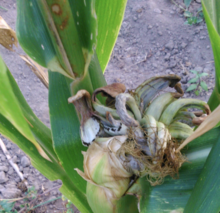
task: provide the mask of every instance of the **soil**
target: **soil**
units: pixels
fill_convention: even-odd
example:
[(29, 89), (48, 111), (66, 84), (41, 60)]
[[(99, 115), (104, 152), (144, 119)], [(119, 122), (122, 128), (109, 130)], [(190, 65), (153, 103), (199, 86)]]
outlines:
[[(214, 87), (214, 67), (212, 51), (207, 31), (206, 23), (202, 22), (199, 24), (190, 26), (184, 24), (185, 18), (182, 11), (177, 5), (183, 5), (183, 0), (176, 0), (176, 6), (171, 0), (128, 0), (124, 20), (120, 31), (119, 36), (106, 71), (105, 76), (108, 83), (122, 82), (126, 85), (127, 89), (133, 89), (146, 79), (155, 75), (174, 74), (179, 74), (182, 78), (181, 82), (184, 92), (189, 87), (188, 80), (195, 76), (190, 71), (192, 69), (210, 74), (204, 80), (208, 86), (208, 92), (202, 91), (198, 97), (192, 92), (186, 92), (184, 97), (189, 97), (198, 98), (207, 101)], [(48, 104), (48, 91), (36, 76), (35, 76), (18, 55), (24, 51), (19, 47), (15, 52), (11, 52), (0, 46), (0, 53), (12, 73), (20, 88), (24, 96), (37, 116), (48, 126), (50, 126)], [(29, 186), (33, 186), (40, 194), (47, 189), (52, 189), (59, 186), (62, 182), (58, 181), (51, 182), (44, 177), (34, 168), (30, 164), (26, 158), (26, 166), (22, 160), (25, 155), (17, 146), (5, 139), (4, 142), (13, 159), (18, 165), (20, 170), (27, 179)], [(1, 175), (5, 175), (5, 182), (0, 184), (0, 198), (6, 198), (2, 192), (12, 188), (14, 193), (9, 196), (11, 198), (25, 196), (16, 185), (21, 181), (13, 169), (8, 162), (2, 151), (0, 149), (0, 171)], [(5, 19), (9, 26), (15, 29), (16, 15), (16, 0), (0, 0), (0, 15)], [(35, 212), (65, 212), (65, 207), (63, 201), (60, 199), (43, 206), (35, 209)], [(49, 192), (47, 197), (41, 197), (42, 201), (38, 201), (38, 203), (61, 196), (57, 188)], [(194, 12), (202, 5), (198, 2), (194, 1), (188, 10)]]

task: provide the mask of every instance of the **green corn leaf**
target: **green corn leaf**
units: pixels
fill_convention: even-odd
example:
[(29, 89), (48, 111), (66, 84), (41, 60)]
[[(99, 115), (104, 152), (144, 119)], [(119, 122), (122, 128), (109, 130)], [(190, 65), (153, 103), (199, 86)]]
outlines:
[(206, 91), (208, 91), (208, 87), (206, 83), (203, 81), (202, 80), (200, 84), (202, 88)]
[(188, 81), (188, 83), (196, 83), (198, 80), (198, 76), (195, 78), (193, 78)]
[(184, 0), (184, 3), (187, 8), (189, 7), (192, 1), (193, 0)]
[(83, 171), (83, 156), (81, 151), (86, 151), (86, 149), (81, 143), (79, 127), (80, 125), (75, 109), (73, 105), (68, 103), (68, 98), (71, 96), (69, 88), (69, 84), (67, 84), (65, 77), (60, 74), (56, 73), (49, 72), (49, 103), (50, 115), (51, 127), (54, 145), (55, 150), (63, 166), (67, 173), (74, 181), (77, 187), (85, 193), (86, 191), (86, 183), (77, 173), (73, 168), (78, 168)]
[(17, 34), (20, 45), (31, 58), (43, 66), (46, 67), (52, 71), (60, 72), (60, 73), (73, 79), (84, 76), (87, 71), (96, 42), (97, 22), (96, 18), (94, 1), (85, 0), (83, 1), (70, 1), (48, 0), (41, 0), (37, 1), (33, 0), (28, 1), (24, 0), (18, 0), (17, 3), (18, 12), (17, 21)]
[(216, 212), (216, 213), (220, 211), (220, 204), (219, 200), (220, 194), (220, 178), (219, 174), (220, 168), (220, 139), (218, 138), (209, 155), (201, 173), (197, 181), (189, 200), (185, 209), (184, 213), (188, 213), (192, 212), (196, 213), (203, 212)]
[(138, 208), (138, 200), (135, 196), (127, 195), (125, 196), (123, 196), (117, 203), (116, 213), (120, 213), (124, 212), (129, 213), (139, 213)]
[[(38, 170), (46, 177), (52, 181), (59, 179), (63, 181), (63, 185), (61, 188), (62, 193), (75, 204), (80, 211), (85, 212), (91, 212), (84, 193), (80, 192), (70, 179), (64, 170), (60, 165), (58, 158), (55, 153), (53, 147), (50, 130), (37, 118), (27, 103), (20, 91), (14, 79), (9, 71), (0, 57), (0, 86), (4, 86), (4, 88), (1, 88), (0, 93), (1, 100), (0, 105), (1, 110), (0, 117), (0, 132), (3, 136), (7, 138), (19, 146), (19, 148), (25, 152), (29, 157), (33, 166)], [(46, 154), (50, 157), (50, 162), (39, 154), (39, 148), (44, 150)], [(7, 106), (8, 113), (5, 113), (6, 110), (3, 108)], [(34, 144), (30, 139), (36, 140)], [(18, 116), (21, 120), (18, 121)], [(12, 114), (13, 110), (15, 112)]]
[[(80, 177), (74, 169), (77, 168), (83, 171), (83, 158), (82, 151), (86, 151), (86, 147), (83, 146), (81, 141), (79, 128), (80, 124), (74, 106), (71, 104), (69, 104), (67, 99), (71, 96), (69, 84), (71, 82), (59, 73), (49, 72), (49, 101), (50, 115), (51, 127), (55, 151), (57, 155), (60, 160), (61, 164), (68, 175), (69, 179), (73, 182), (78, 191), (84, 195), (85, 195), (86, 191), (86, 181)], [(91, 211), (86, 199), (81, 201), (82, 202), (86, 203), (87, 212)]]
[[(38, 144), (42, 147), (50, 158), (56, 162), (58, 162), (58, 159), (55, 152), (54, 151), (52, 142), (51, 133), (50, 129), (46, 126), (38, 119), (29, 106), (23, 96), (16, 82), (10, 72), (4, 64), (2, 62), (2, 67), (5, 67), (6, 71), (6, 75), (4, 77), (0, 71), (0, 78), (6, 82), (8, 81), (8, 89), (6, 90), (11, 90), (14, 94), (16, 98), (16, 100), (10, 100), (13, 104), (13, 101), (18, 101), (19, 106), (27, 123), (29, 124), (29, 128)], [(6, 96), (7, 98), (7, 93), (3, 91), (2, 96), (2, 97)], [(8, 107), (10, 106), (9, 104)]]
[(186, 91), (189, 92), (187, 91), (191, 91), (197, 88), (197, 84), (191, 84), (187, 89)]
[(208, 102), (209, 105), (212, 111), (220, 104), (220, 44), (220, 2), (217, 0), (202, 0), (203, 10), (208, 31), (213, 51), (214, 58), (215, 64), (215, 87), (211, 96)]
[(183, 150), (189, 162), (184, 163), (179, 172), (179, 178), (175, 180), (170, 177), (165, 178), (163, 185), (154, 186), (150, 186), (147, 181), (146, 177), (142, 178), (140, 182), (142, 190), (142, 196), (140, 200), (140, 207), (142, 213), (147, 213), (149, 212), (154, 213), (171, 212), (175, 210), (182, 213), (189, 199), (196, 182), (197, 181), (212, 147), (216, 142), (220, 135), (220, 128), (215, 128), (206, 133), (193, 141)]
[[(57, 161), (57, 159), (52, 147), (51, 138), (50, 133), (47, 127), (41, 132), (43, 124), (36, 117), (24, 99), (15, 81), (11, 75), (8, 69), (0, 56), (0, 97), (1, 101), (0, 106), (0, 111), (3, 116), (25, 137), (30, 141), (31, 141), (41, 154), (43, 156), (48, 159)], [(49, 140), (46, 143), (43, 137), (44, 137)], [(42, 138), (44, 141), (43, 143)], [(44, 135), (45, 132), (45, 137)]]
[(78, 190), (61, 166), (57, 163), (53, 162), (53, 163), (47, 160), (41, 156), (35, 146), (28, 140), (22, 135), (17, 130), (4, 116), (0, 114), (0, 130), (1, 134), (16, 144), (22, 150), (28, 155), (30, 159), (33, 166), (39, 171), (47, 178), (52, 181), (59, 179), (63, 181), (63, 185), (60, 190), (63, 194), (75, 204), (80, 211), (85, 212), (91, 212), (86, 200), (85, 194), (84, 194)]
[(97, 46), (96, 51), (101, 67), (102, 71), (104, 72), (109, 60), (120, 29), (124, 14), (127, 1), (128, 0), (105, 0), (107, 1), (100, 0), (96, 0), (96, 4), (95, 5), (98, 22), (98, 27)]

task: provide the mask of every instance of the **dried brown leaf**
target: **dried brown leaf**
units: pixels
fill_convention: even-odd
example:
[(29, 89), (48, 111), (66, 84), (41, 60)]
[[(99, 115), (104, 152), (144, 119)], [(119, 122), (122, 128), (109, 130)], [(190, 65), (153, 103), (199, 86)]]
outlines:
[(17, 46), (18, 41), (16, 35), (16, 34), (7, 24), (4, 19), (0, 16), (0, 44), (11, 51), (13, 51), (13, 45)]
[(46, 69), (38, 64), (29, 57), (30, 56), (25, 55), (21, 55), (19, 56), (23, 59), (33, 72), (41, 81), (45, 86), (47, 89), (49, 84), (48, 78), (48, 74), (47, 69)]
[(126, 89), (125, 85), (121, 83), (112, 83), (114, 84), (108, 85), (104, 87), (99, 88), (94, 91), (92, 98), (93, 101), (96, 101), (96, 96), (100, 93), (102, 93), (103, 96), (114, 98), (119, 94), (122, 93), (124, 93)]

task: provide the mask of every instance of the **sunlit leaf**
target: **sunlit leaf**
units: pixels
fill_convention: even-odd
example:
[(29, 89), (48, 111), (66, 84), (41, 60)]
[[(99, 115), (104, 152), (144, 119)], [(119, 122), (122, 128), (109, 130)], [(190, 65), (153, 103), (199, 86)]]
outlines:
[(120, 29), (121, 25), (124, 15), (127, 0), (96, 0), (95, 6), (98, 22), (98, 27), (97, 46), (96, 51), (101, 67), (102, 71), (104, 72), (109, 60)]
[(189, 92), (187, 91), (191, 91), (197, 88), (197, 84), (191, 84), (187, 89), (186, 91)]
[(202, 80), (200, 84), (202, 88), (206, 91), (208, 91), (208, 87), (206, 83), (203, 81)]
[(193, 213), (206, 212), (216, 212), (216, 213), (220, 211), (220, 204), (219, 200), (220, 194), (220, 178), (219, 174), (220, 168), (220, 138), (218, 138), (211, 151), (204, 166), (202, 171), (197, 181), (189, 200), (185, 209), (184, 213), (188, 213), (195, 212)]
[(210, 40), (211, 42), (213, 52), (215, 64), (215, 87), (209, 100), (208, 103), (212, 111), (213, 110), (220, 104), (220, 35), (220, 1), (216, 0), (202, 0), (203, 10), (208, 31)]
[(198, 81), (198, 77), (194, 78), (193, 78), (188, 81), (188, 83), (196, 83)]

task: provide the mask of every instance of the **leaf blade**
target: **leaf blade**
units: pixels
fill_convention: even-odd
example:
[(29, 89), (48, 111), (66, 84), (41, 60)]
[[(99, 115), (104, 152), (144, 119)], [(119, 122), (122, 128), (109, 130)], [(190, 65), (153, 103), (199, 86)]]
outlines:
[(208, 87), (206, 83), (203, 81), (202, 80), (200, 84), (202, 88), (206, 91), (208, 91)]
[(83, 171), (83, 156), (80, 151), (86, 151), (86, 148), (82, 145), (79, 132), (79, 126), (80, 126), (76, 111), (73, 105), (68, 103), (67, 99), (71, 96), (68, 85), (66, 81), (65, 77), (58, 73), (49, 72), (49, 103), (50, 113), (51, 127), (55, 151), (60, 159), (62, 165), (67, 173), (72, 179), (76, 185), (76, 187), (80, 190), (85, 194), (86, 190), (86, 181), (80, 177), (74, 169), (77, 168)]
[(96, 50), (102, 71), (104, 72), (109, 60), (115, 43), (121, 26), (124, 14), (127, 1), (128, 0), (112, 0), (110, 1), (96, 0), (96, 4), (95, 6), (97, 15), (98, 25), (97, 47)]
[(189, 92), (187, 91), (191, 91), (197, 88), (197, 84), (191, 84), (187, 89), (186, 91)]
[(220, 169), (220, 139), (218, 139), (212, 149), (209, 155), (201, 173), (197, 181), (189, 200), (187, 204), (184, 212), (186, 213), (193, 212), (219, 212), (220, 210), (220, 206), (219, 202), (220, 192), (219, 188), (220, 184), (220, 178), (218, 174), (218, 172)]
[(191, 162), (184, 163), (179, 172), (179, 179), (175, 180), (170, 177), (165, 178), (163, 185), (152, 186), (154, 187), (148, 185), (146, 178), (141, 180), (141, 185), (143, 189), (142, 196), (140, 202), (141, 212), (144, 213), (150, 212), (154, 213), (161, 212), (167, 212), (175, 210), (178, 212), (183, 212), (186, 205), (188, 201), (195, 184), (201, 172), (210, 151), (217, 138), (219, 138), (220, 134), (219, 131), (220, 127), (213, 129), (193, 141), (188, 146), (183, 152), (187, 155), (187, 159)]

